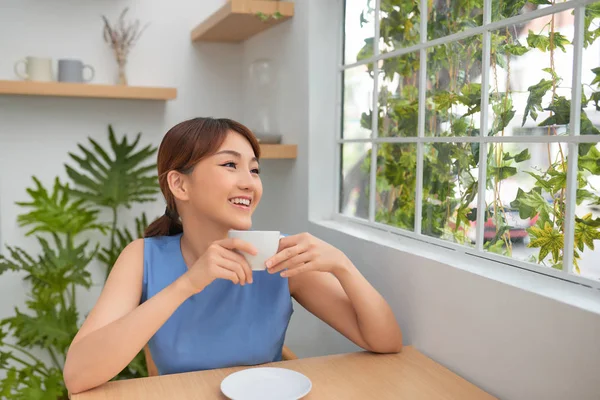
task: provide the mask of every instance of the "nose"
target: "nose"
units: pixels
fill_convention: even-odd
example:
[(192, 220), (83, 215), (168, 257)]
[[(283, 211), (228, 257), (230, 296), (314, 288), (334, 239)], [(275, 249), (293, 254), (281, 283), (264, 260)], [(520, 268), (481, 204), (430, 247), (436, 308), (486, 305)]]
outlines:
[(252, 174), (251, 170), (240, 170), (240, 173), (238, 175), (238, 186), (241, 190), (250, 191), (255, 190), (257, 182), (255, 181), (257, 180), (256, 176)]

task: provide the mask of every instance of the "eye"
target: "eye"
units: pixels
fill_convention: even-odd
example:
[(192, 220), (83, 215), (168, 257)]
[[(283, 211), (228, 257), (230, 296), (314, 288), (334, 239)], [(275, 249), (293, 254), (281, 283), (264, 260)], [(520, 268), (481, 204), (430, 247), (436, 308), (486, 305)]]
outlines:
[(256, 169), (252, 169), (251, 172), (254, 174), (259, 175), (260, 173), (260, 169), (258, 168), (254, 168)]
[(222, 164), (222, 166), (231, 168), (236, 169), (236, 163), (234, 162), (228, 162), (224, 164)]

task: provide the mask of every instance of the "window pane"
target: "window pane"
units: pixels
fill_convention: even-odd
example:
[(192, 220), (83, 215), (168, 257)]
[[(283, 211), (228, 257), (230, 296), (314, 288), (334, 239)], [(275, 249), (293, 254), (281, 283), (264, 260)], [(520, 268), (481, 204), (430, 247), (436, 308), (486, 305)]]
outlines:
[(382, 72), (379, 81), (379, 116), (378, 129), (380, 137), (401, 136), (418, 136), (418, 91), (419, 69), (419, 53), (411, 53), (405, 55), (388, 59), (382, 61), (381, 66)]
[(514, 25), (492, 32), (492, 37), (490, 68), (490, 98), (488, 128), (490, 136), (521, 136), (566, 135), (569, 128), (573, 62), (573, 18), (572, 9), (564, 12), (532, 20), (519, 25)]
[(385, 143), (378, 146), (378, 165), (376, 177), (376, 221), (397, 227), (412, 230), (414, 229), (416, 173), (416, 144), (399, 144)]
[(577, 200), (575, 226), (575, 259), (574, 272), (586, 277), (598, 280), (600, 279), (600, 145), (580, 145), (578, 163), (580, 187), (577, 192)]
[(482, 20), (483, 0), (428, 0), (429, 7), (428, 12), (428, 39), (431, 40), (459, 32), (474, 27), (481, 26)]
[(474, 235), (478, 186), (477, 179), (477, 169), (479, 157), (479, 143), (432, 143), (424, 146), (423, 199), (422, 222), (422, 234), (472, 246), (475, 239)]
[(344, 64), (350, 64), (373, 56), (373, 45), (375, 29), (374, 21), (375, 11), (375, 0), (345, 0), (345, 25), (344, 48)]
[[(537, 2), (528, 2), (521, 0), (514, 1), (500, 0), (492, 0), (492, 21), (497, 21), (536, 10), (543, 7), (547, 7), (549, 5), (542, 5), (534, 4)], [(566, 2), (566, 0), (555, 0), (554, 3), (557, 4)]]
[(600, 3), (595, 3), (587, 6), (585, 12), (584, 47), (582, 55), (582, 86), (583, 90), (582, 97), (582, 114), (580, 131), (581, 135), (588, 134), (600, 135), (600, 39)]
[(479, 112), (481, 105), (481, 67), (482, 51), (481, 36), (476, 36), (459, 41), (433, 47), (428, 50), (427, 69), (427, 106), (425, 136), (478, 136), (480, 122)]
[(372, 128), (372, 110), (374, 81), (372, 77), (372, 64), (368, 64), (348, 69), (343, 72), (344, 89), (343, 96), (343, 117), (342, 136), (347, 139), (368, 138), (371, 136)]
[(492, 252), (554, 268), (562, 269), (564, 241), (564, 217), (566, 198), (567, 147), (566, 143), (531, 144), (498, 143), (490, 146), (487, 169), (488, 182), (486, 194), (485, 249)]
[(350, 216), (367, 219), (368, 217), (369, 195), (370, 163), (370, 155), (371, 143), (346, 143), (342, 145), (341, 154), (341, 162), (342, 172), (340, 192), (340, 213)]
[(419, 1), (409, 0), (382, 0), (380, 6), (380, 51), (383, 53), (403, 48), (419, 43), (420, 16)]

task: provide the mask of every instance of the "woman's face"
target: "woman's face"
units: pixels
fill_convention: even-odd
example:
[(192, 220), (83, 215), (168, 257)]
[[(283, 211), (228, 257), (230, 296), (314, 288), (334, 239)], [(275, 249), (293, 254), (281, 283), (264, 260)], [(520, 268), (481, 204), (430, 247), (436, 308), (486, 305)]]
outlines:
[(195, 213), (202, 215), (227, 229), (245, 230), (250, 229), (252, 223), (251, 217), (261, 198), (263, 189), (261, 180), (259, 176), (259, 165), (251, 145), (243, 136), (236, 132), (231, 131), (216, 153), (200, 161), (189, 176), (190, 201)]

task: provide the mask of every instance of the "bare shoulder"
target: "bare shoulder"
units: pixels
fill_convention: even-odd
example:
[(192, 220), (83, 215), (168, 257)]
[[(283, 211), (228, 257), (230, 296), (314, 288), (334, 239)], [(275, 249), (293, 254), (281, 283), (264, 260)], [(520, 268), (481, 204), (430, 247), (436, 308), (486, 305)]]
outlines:
[(135, 309), (139, 304), (142, 292), (143, 278), (144, 239), (138, 239), (133, 241), (124, 248), (117, 259), (105, 283), (99, 298), (72, 343), (74, 343), (94, 331), (120, 318)]

